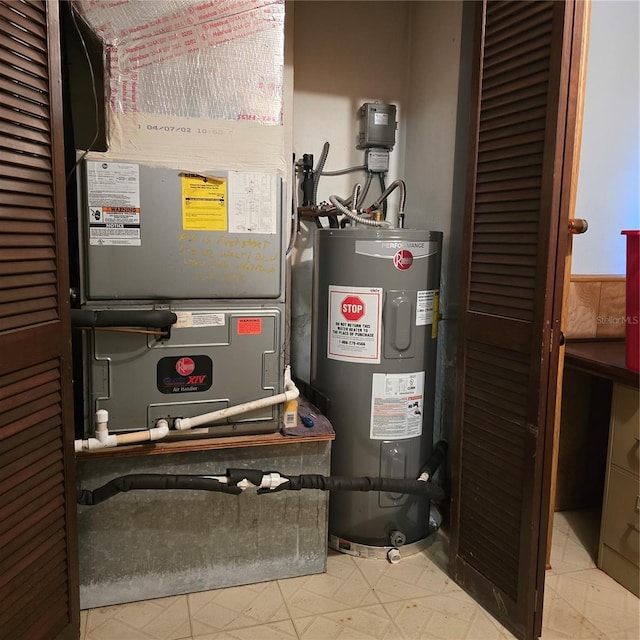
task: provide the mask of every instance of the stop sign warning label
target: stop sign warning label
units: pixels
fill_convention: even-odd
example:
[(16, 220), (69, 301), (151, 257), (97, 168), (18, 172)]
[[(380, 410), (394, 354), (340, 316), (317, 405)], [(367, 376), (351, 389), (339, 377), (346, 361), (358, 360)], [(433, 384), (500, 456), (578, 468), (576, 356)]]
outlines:
[(357, 296), (349, 295), (343, 301), (341, 307), (341, 312), (345, 319), (352, 322), (358, 321), (363, 317), (365, 310), (365, 306), (363, 300)]
[(331, 284), (328, 289), (328, 332), (327, 357), (331, 359), (356, 362), (380, 363), (382, 299), (382, 288), (349, 287)]

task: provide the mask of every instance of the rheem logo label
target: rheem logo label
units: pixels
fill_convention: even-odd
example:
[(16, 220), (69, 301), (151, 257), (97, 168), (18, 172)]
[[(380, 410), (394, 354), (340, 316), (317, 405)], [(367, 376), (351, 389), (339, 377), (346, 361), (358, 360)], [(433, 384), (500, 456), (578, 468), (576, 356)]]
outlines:
[(410, 251), (405, 249), (400, 249), (402, 250), (397, 251), (393, 259), (394, 265), (397, 269), (402, 270), (408, 270), (412, 266), (413, 262), (413, 255)]
[(365, 305), (361, 298), (357, 296), (348, 296), (342, 301), (341, 308), (341, 312), (345, 319), (352, 322), (356, 322), (362, 318), (365, 312)]
[(185, 376), (192, 374), (195, 369), (195, 364), (194, 360), (188, 357), (182, 357), (176, 362), (175, 368), (178, 374)]

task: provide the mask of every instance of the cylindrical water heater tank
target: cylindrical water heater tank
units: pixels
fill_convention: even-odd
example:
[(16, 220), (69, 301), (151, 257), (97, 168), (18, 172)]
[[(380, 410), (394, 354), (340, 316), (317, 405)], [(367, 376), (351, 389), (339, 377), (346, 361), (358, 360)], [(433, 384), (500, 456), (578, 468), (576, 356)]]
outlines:
[[(311, 384), (329, 399), (327, 414), (337, 434), (332, 450), (332, 476), (373, 476), (415, 479), (430, 453), (432, 445), (439, 285), (442, 233), (429, 231), (357, 227), (344, 229), (322, 229), (315, 232), (313, 295), (314, 323), (312, 334)], [(396, 546), (392, 539), (405, 538), (408, 544), (428, 536), (430, 501), (424, 497), (377, 492), (332, 492), (329, 506), (329, 531), (332, 536), (363, 545)]]

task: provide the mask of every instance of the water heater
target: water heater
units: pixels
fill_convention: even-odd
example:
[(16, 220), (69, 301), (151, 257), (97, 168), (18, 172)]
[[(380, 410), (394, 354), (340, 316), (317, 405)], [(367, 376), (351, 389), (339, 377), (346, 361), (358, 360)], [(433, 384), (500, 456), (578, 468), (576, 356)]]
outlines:
[[(313, 293), (314, 323), (312, 334), (311, 384), (328, 398), (327, 414), (337, 434), (332, 453), (332, 476), (377, 476), (391, 478), (416, 478), (432, 449), (438, 304), (442, 233), (407, 229), (367, 228), (357, 226), (343, 229), (320, 229), (315, 232)], [(429, 500), (423, 497), (379, 492), (333, 492), (330, 501), (329, 529), (331, 546), (345, 542), (378, 547), (397, 546), (398, 540), (413, 544), (429, 534)]]

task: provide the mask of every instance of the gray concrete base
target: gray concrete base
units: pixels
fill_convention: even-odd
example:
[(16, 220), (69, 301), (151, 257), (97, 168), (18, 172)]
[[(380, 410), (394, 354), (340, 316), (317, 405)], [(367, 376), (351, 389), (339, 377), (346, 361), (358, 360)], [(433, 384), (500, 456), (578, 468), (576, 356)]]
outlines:
[[(123, 493), (95, 506), (79, 506), (80, 605), (82, 609), (318, 573), (326, 571), (328, 493), (317, 491), (284, 492), (259, 496), (253, 491), (237, 496), (199, 491), (158, 490)], [(228, 467), (252, 468), (289, 474), (312, 473), (330, 475), (330, 442), (310, 442), (268, 446), (125, 458), (79, 461), (77, 473), (80, 488), (93, 489), (118, 476), (134, 473), (223, 474)]]

